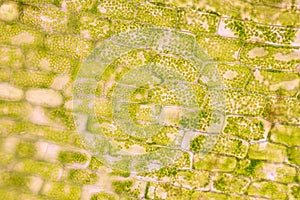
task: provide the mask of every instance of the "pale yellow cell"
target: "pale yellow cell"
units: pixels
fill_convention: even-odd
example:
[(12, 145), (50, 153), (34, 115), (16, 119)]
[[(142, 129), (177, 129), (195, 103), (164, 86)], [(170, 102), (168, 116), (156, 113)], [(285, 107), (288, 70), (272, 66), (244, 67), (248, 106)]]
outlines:
[(300, 50), (295, 50), (290, 53), (288, 54), (277, 53), (273, 55), (276, 60), (287, 62), (294, 60), (299, 60), (300, 58)]
[(157, 197), (161, 199), (167, 199), (168, 193), (165, 191), (166, 190), (160, 187), (157, 187), (155, 192), (156, 192)]
[(256, 69), (254, 73), (254, 76), (257, 81), (259, 81), (259, 83), (262, 83), (264, 79), (264, 77), (263, 77), (258, 69)]
[(236, 71), (228, 70), (223, 74), (223, 78), (230, 80), (235, 78), (238, 74)]
[(60, 90), (64, 89), (64, 88), (69, 81), (70, 79), (70, 77), (66, 75), (60, 75), (56, 77), (55, 76), (55, 80), (54, 78), (52, 85), (51, 83), (51, 88), (55, 89), (56, 90)]
[[(300, 44), (300, 29), (298, 29), (295, 35), (295, 39), (294, 40), (291, 44), (294, 46), (299, 46)], [(300, 7), (300, 2), (299, 5)]]
[(16, 2), (12, 2), (8, 1), (10, 2), (4, 2), (0, 7), (0, 20), (7, 21), (9, 22), (18, 19), (19, 13), (18, 4)]
[(35, 38), (36, 37), (31, 34), (32, 33), (27, 32), (23, 32), (11, 38), (11, 42), (13, 45), (17, 45), (30, 44), (34, 42)]
[(45, 59), (42, 59), (39, 64), (39, 66), (42, 68), (40, 69), (49, 70), (52, 68), (50, 68), (50, 64), (49, 60)]
[(133, 145), (131, 145), (130, 148), (129, 148), (125, 150), (124, 151), (124, 152), (129, 154), (130, 155), (139, 155), (144, 154), (146, 153), (146, 149), (143, 147), (139, 145), (135, 144)]
[(160, 115), (158, 120), (160, 124), (162, 124), (168, 126), (175, 126), (179, 124), (180, 116), (181, 111), (179, 107), (175, 106), (165, 106), (162, 111)]
[(30, 118), (30, 121), (36, 124), (44, 125), (48, 125), (50, 124), (50, 120), (47, 116), (43, 107), (39, 106), (35, 106), (32, 110)]
[(271, 85), (270, 84), (270, 89), (271, 91), (275, 91), (281, 88), (282, 89), (284, 89), (288, 91), (293, 90), (299, 87), (299, 82), (300, 80), (298, 79), (294, 79), (296, 80), (287, 81), (283, 81), (279, 83)]
[(42, 178), (36, 176), (32, 176), (30, 180), (29, 187), (29, 188), (34, 194), (38, 194), (42, 187), (43, 183), (44, 182)]
[(267, 52), (264, 48), (260, 47), (256, 47), (252, 49), (248, 52), (248, 56), (251, 58), (262, 57), (268, 55), (268, 50)]
[(21, 100), (23, 97), (24, 93), (21, 89), (14, 86), (8, 83), (4, 82), (2, 83), (0, 83), (0, 99), (6, 100), (17, 101)]
[(230, 28), (226, 27), (225, 19), (222, 19), (220, 22), (218, 29), (218, 34), (224, 37), (236, 37), (234, 34), (234, 33)]
[(33, 104), (38, 105), (50, 107), (55, 107), (59, 106), (63, 103), (63, 99), (61, 94), (51, 89), (31, 89), (26, 92), (26, 100)]

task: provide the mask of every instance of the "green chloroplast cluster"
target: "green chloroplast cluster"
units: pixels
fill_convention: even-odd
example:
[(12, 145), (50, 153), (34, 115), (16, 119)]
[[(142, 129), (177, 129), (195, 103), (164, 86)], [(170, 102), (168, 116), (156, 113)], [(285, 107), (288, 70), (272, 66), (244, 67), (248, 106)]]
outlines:
[[(208, 132), (200, 150), (203, 155), (211, 150), (223, 128), (225, 116), (225, 97), (221, 80), (215, 64), (197, 44), (194, 38), (172, 29), (152, 28), (145, 28), (125, 32), (114, 36), (100, 43), (81, 65), (75, 81), (73, 97), (74, 102), (73, 106), (77, 130), (83, 137), (87, 147), (104, 163), (119, 170), (138, 173), (151, 171), (172, 165), (188, 149), (190, 141), (201, 132)], [(82, 129), (88, 123), (93, 123), (93, 129)], [(165, 135), (165, 143), (156, 140), (163, 134)]]

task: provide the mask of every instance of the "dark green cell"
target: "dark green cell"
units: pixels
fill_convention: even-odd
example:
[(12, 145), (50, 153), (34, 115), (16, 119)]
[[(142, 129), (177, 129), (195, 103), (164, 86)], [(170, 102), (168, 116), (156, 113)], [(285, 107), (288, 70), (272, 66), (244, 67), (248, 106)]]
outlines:
[(33, 157), (36, 152), (36, 150), (34, 146), (34, 144), (26, 142), (21, 142), (17, 145), (16, 154), (19, 158), (28, 158)]
[(83, 163), (87, 161), (87, 157), (86, 156), (82, 154), (77, 152), (66, 151), (62, 151), (59, 153), (58, 160), (64, 163), (73, 163), (77, 162), (78, 163)]
[(97, 180), (97, 175), (94, 173), (90, 172), (86, 170), (76, 169), (72, 169), (69, 174), (68, 179), (78, 184), (92, 184), (96, 182)]

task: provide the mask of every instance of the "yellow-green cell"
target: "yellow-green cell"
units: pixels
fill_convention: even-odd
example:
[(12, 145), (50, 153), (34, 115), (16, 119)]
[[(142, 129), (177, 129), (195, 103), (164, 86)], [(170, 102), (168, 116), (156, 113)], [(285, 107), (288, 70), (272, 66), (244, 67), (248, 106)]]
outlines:
[(21, 49), (17, 47), (5, 45), (0, 45), (0, 56), (1, 54), (0, 61), (0, 65), (5, 65), (9, 66), (13, 68), (18, 68), (22, 67), (22, 66), (24, 62), (24, 57), (23, 53)]
[(78, 24), (76, 29), (76, 33), (80, 35), (81, 37), (89, 39), (96, 40), (103, 39), (109, 37), (112, 33), (112, 24), (110, 20), (103, 18), (99, 17), (96, 15), (87, 14), (83, 14), (76, 17), (80, 18), (78, 20)]
[(81, 190), (80, 186), (76, 185), (73, 185), (62, 182), (46, 182), (41, 192), (44, 197), (52, 199), (57, 199), (68, 200), (79, 199), (81, 195)]
[(14, 166), (14, 169), (21, 172), (31, 174), (40, 176), (48, 180), (57, 180), (60, 176), (61, 171), (62, 173), (62, 166), (58, 164), (44, 162), (42, 161), (36, 161), (28, 159), (18, 163)]
[(136, 89), (135, 90), (132, 94), (130, 98), (130, 102), (135, 103), (147, 103), (149, 101), (148, 96), (150, 87), (148, 86), (143, 86), (145, 87), (140, 87)]
[(1, 170), (0, 173), (1, 180), (0, 187), (5, 188), (17, 188), (22, 191), (24, 191), (28, 190), (28, 177), (27, 177), (23, 174), (17, 172), (13, 172), (4, 170)]
[(299, 166), (300, 166), (300, 147), (294, 146), (292, 147), (290, 147), (287, 152), (288, 152), (288, 159), (290, 163), (295, 164)]
[(297, 69), (298, 61), (300, 57), (298, 48), (292, 47), (286, 47), (274, 46), (266, 44), (246, 43), (241, 50), (240, 55), (240, 61), (244, 64), (253, 68), (269, 69), (278, 70), (288, 71)]
[(134, 122), (142, 124), (148, 124), (154, 121), (159, 113), (158, 114), (160, 106), (157, 106), (149, 104), (130, 104), (129, 106), (129, 110), (131, 118)]
[(177, 10), (174, 8), (170, 7), (166, 7), (149, 3), (144, 3), (146, 4), (142, 4), (138, 7), (138, 11), (136, 15), (136, 20), (141, 21), (139, 22), (144, 22), (153, 24), (159, 27), (168, 27), (173, 28), (177, 27), (177, 23), (178, 19)]
[(160, 180), (167, 179), (169, 180), (171, 176), (176, 174), (177, 170), (176, 168), (172, 166), (173, 167), (163, 167), (156, 171), (152, 173), (150, 172), (143, 174), (141, 174), (141, 176), (150, 177), (155, 179), (156, 180)]
[[(110, 91), (109, 88), (114, 87), (116, 82), (122, 82), (122, 79), (124, 75), (125, 77), (128, 72), (129, 74), (130, 68), (123, 66), (118, 66), (113, 63), (114, 64), (108, 65), (101, 77), (101, 83), (104, 82), (105, 82), (103, 86), (102, 84), (102, 92), (107, 95), (114, 91)], [(129, 81), (131, 81), (130, 79)]]
[(22, 14), (20, 17), (20, 22), (24, 24), (26, 24), (26, 26), (31, 26), (33, 27), (49, 33), (58, 32), (68, 32), (68, 14), (60, 9), (56, 7), (41, 5), (33, 7), (34, 6), (26, 6), (26, 5), (22, 7)]
[(86, 58), (92, 51), (94, 46), (92, 42), (82, 38), (76, 37), (69, 35), (65, 35), (53, 34), (51, 35), (47, 35), (45, 39), (45, 47), (51, 51), (56, 53), (61, 54), (67, 55), (73, 57), (73, 58), (82, 59)]
[(126, 180), (124, 181), (113, 181), (112, 184), (113, 187), (115, 192), (119, 195), (126, 196), (131, 193), (131, 189), (134, 183), (133, 180)]
[(198, 44), (201, 48), (205, 50), (210, 57), (211, 58), (217, 61), (226, 62), (233, 62), (237, 60), (238, 58), (239, 50), (242, 44), (239, 40), (233, 39), (224, 38), (219, 36), (210, 36), (202, 34), (201, 35), (197, 35), (196, 39)]
[(3, 82), (8, 82), (10, 79), (11, 72), (11, 68), (7, 66), (1, 66), (0, 64), (0, 81)]
[(229, 88), (244, 88), (246, 84), (246, 82), (251, 72), (251, 71), (248, 67), (240, 65), (226, 64), (218, 64), (217, 66), (219, 74), (222, 78), (222, 82), (224, 85), (225, 86)]
[(113, 61), (113, 65), (129, 68), (131, 69), (134, 68), (147, 65), (151, 61), (153, 57), (156, 53), (150, 50), (136, 49), (138, 50), (133, 50), (123, 55), (122, 55), (115, 60)]
[(296, 126), (278, 125), (277, 125), (271, 130), (271, 134), (270, 138), (273, 142), (285, 144), (290, 146), (295, 145), (299, 145), (300, 143), (300, 128)]
[(239, 0), (234, 1), (224, 0), (226, 1), (212, 0), (192, 1), (171, 0), (170, 0), (166, 1), (180, 7), (194, 7), (203, 10), (207, 10), (212, 12), (216, 14), (228, 15), (239, 18), (241, 17), (241, 11), (248, 10), (251, 8), (248, 4), (244, 2)]
[(43, 3), (45, 4), (48, 3), (50, 4), (55, 2), (57, 0), (16, 0), (16, 2), (19, 2), (24, 4), (25, 3), (30, 5), (34, 5), (32, 6)]
[(210, 111), (202, 110), (188, 111), (183, 109), (182, 114), (182, 115), (180, 118), (180, 126), (189, 130), (195, 130), (200, 131), (207, 132), (212, 119), (212, 113), (208, 112)]
[(262, 162), (261, 160), (251, 159), (252, 160), (246, 159), (242, 159), (244, 160), (238, 160), (235, 171), (235, 174), (242, 175), (244, 175), (248, 177), (253, 177), (255, 174), (255, 167), (261, 164)]
[(113, 113), (112, 114), (113, 110), (113, 105), (111, 100), (109, 99), (101, 98), (97, 98), (95, 104), (95, 112), (97, 116), (103, 116), (101, 117), (111, 118)]
[(1, 119), (0, 122), (1, 122), (0, 125), (0, 135), (1, 133), (4, 137), (5, 136), (9, 134), (12, 133), (13, 130), (15, 125), (15, 121), (14, 121), (10, 119)]
[(264, 138), (264, 134), (268, 128), (265, 121), (262, 120), (258, 118), (241, 117), (237, 116), (232, 116), (227, 118), (225, 127), (223, 131), (226, 134), (236, 136), (243, 139), (250, 141), (251, 140), (259, 140)]
[(252, 74), (250, 79), (246, 87), (246, 90), (250, 92), (253, 91), (264, 94), (268, 95), (272, 94), (274, 95), (278, 94), (282, 96), (284, 95), (287, 96), (294, 96), (297, 92), (299, 88), (300, 80), (299, 76), (295, 73), (281, 72), (275, 72), (264, 70), (260, 70), (256, 69)]
[(30, 69), (32, 69), (44, 71), (48, 71), (56, 73), (70, 73), (72, 69), (72, 68), (76, 66), (76, 62), (72, 59), (64, 56), (56, 55), (51, 51), (47, 51), (43, 49), (39, 49), (41, 50), (31, 50), (27, 52), (26, 57), (26, 67)]
[(25, 47), (29, 48), (31, 46), (38, 46), (42, 44), (43, 44), (43, 40), (44, 36), (43, 34), (33, 29), (30, 29), (26, 27), (19, 24), (9, 24), (1, 23), (0, 21), (0, 41), (3, 43), (9, 44), (11, 45)]
[(175, 140), (179, 130), (178, 129), (178, 128), (167, 126), (163, 126), (159, 131), (159, 132), (152, 136), (151, 139), (151, 143), (153, 144), (164, 145), (168, 145), (173, 144)]
[[(105, 129), (105, 126), (104, 124), (109, 124), (109, 125), (106, 125), (109, 126), (112, 122), (112, 120), (105, 119), (104, 117), (99, 116), (96, 118), (89, 118), (87, 122), (87, 130), (93, 133), (100, 132)], [(102, 124), (101, 125), (101, 126), (98, 125)], [(108, 127), (106, 127), (107, 129)]]
[(194, 161), (194, 167), (195, 169), (199, 169), (213, 171), (218, 171), (229, 172), (234, 170), (236, 165), (236, 158), (232, 157), (229, 157), (216, 154), (208, 154), (203, 158), (199, 157), (199, 154), (195, 154)]
[(58, 160), (64, 163), (71, 163), (69, 164), (78, 163), (85, 163), (87, 160), (87, 156), (83, 154), (78, 152), (68, 151), (61, 151), (58, 156)]
[(207, 96), (208, 96), (208, 89), (204, 86), (200, 84), (192, 84), (188, 86), (192, 87), (191, 88), (195, 96), (195, 100), (196, 100), (198, 106), (201, 107), (206, 110), (210, 110), (211, 109), (207, 106), (209, 105), (205, 105), (205, 101), (209, 100)]
[(75, 96), (80, 96), (87, 95), (85, 96), (92, 95), (94, 92), (94, 80), (92, 79), (77, 79), (76, 85), (73, 86), (73, 90), (72, 91), (74, 96), (77, 95)]
[(36, 200), (42, 200), (42, 198), (35, 195), (28, 191), (25, 191), (21, 193), (19, 189), (12, 189), (8, 190), (3, 188), (0, 189), (0, 194), (1, 198), (8, 200), (13, 200), (23, 198), (21, 199)]
[(217, 142), (213, 148), (212, 151), (218, 153), (224, 154), (225, 155), (234, 156), (238, 158), (243, 158), (246, 156), (249, 146), (249, 144), (243, 140), (234, 138), (230, 138), (227, 136), (220, 135)]
[(75, 124), (73, 116), (74, 115), (70, 112), (68, 112), (62, 108), (56, 108), (58, 109), (50, 110), (49, 109), (49, 114), (51, 119), (57, 123), (60, 124), (62, 124), (70, 130), (75, 130)]
[(264, 96), (259, 94), (249, 93), (242, 91), (227, 90), (226, 93), (226, 109), (228, 114), (239, 114), (249, 116), (258, 116), (262, 113), (267, 102), (267, 97)]
[(243, 194), (230, 194), (230, 196), (228, 196), (228, 200), (238, 200), (242, 198), (244, 200), (262, 200), (263, 198), (254, 197), (250, 196), (246, 196)]
[(283, 6), (280, 4), (284, 2), (291, 3), (290, 0), (273, 0), (275, 1), (271, 0), (253, 0), (252, 2), (256, 5), (263, 4), (268, 8), (270, 7), (277, 8)]
[(120, 170), (114, 169), (113, 172), (110, 173), (110, 175), (122, 177), (128, 178), (130, 176), (130, 172), (128, 172)]
[(160, 104), (163, 105), (180, 105), (180, 101), (179, 101), (178, 97), (175, 92), (170, 90), (167, 88), (163, 86), (157, 86), (155, 87), (149, 91), (149, 102), (154, 103)]
[[(278, 17), (278, 21), (284, 26), (297, 26), (295, 27), (299, 26), (300, 23), (298, 15), (299, 15), (299, 12), (295, 11), (291, 11), (293, 12), (281, 12), (279, 16)], [(275, 10), (272, 12), (277, 12), (277, 10)]]
[(108, 135), (112, 137), (116, 137), (118, 139), (123, 141), (124, 140), (128, 141), (128, 134), (124, 132), (120, 126), (118, 126), (114, 123), (109, 121), (108, 123), (107, 120), (104, 120), (100, 118), (99, 120), (98, 118), (101, 128), (100, 130), (106, 135)]
[(251, 40), (255, 40), (261, 42), (265, 42), (279, 44), (289, 44), (293, 41), (295, 37), (296, 29), (294, 29), (290, 27), (285, 27), (269, 25), (258, 24), (252, 21), (243, 21), (231, 19), (228, 18), (228, 19), (224, 21), (226, 22), (226, 27), (230, 28), (230, 29), (235, 32), (233, 33), (240, 38), (248, 41)]
[(218, 15), (206, 13), (196, 9), (192, 8), (185, 8), (181, 10), (179, 10), (178, 28), (182, 30), (186, 30), (191, 32), (195, 34), (202, 34), (203, 32), (214, 33), (216, 32), (217, 27), (219, 19)]
[[(278, 8), (283, 7), (281, 4), (288, 4), (285, 6), (289, 6), (292, 4), (292, 0), (283, 1), (281, 0), (276, 1), (264, 0), (266, 1), (261, 0), (257, 0), (258, 5), (254, 7), (253, 8), (250, 12), (250, 16), (253, 21), (262, 23), (267, 24), (280, 24), (284, 26), (294, 26), (299, 25), (299, 17), (296, 15), (299, 14), (295, 11), (289, 11), (278, 12)], [(271, 20), (271, 18), (267, 19), (267, 16), (273, 16)], [(267, 5), (269, 6), (264, 6)]]
[(190, 168), (191, 164), (191, 155), (187, 152), (183, 152), (183, 154), (179, 157), (178, 158), (175, 163), (174, 166), (174, 167), (183, 169), (184, 168)]
[[(97, 15), (108, 17), (112, 19), (116, 19), (133, 20), (134, 18), (137, 7), (136, 6), (134, 3), (123, 0), (99, 0), (96, 5), (96, 9)], [(126, 11), (126, 12), (123, 11), (127, 10)]]
[(13, 154), (9, 154), (5, 152), (0, 152), (0, 156), (1, 158), (0, 162), (0, 166), (6, 166), (10, 164), (15, 160), (15, 156)]
[(98, 170), (102, 165), (103, 167), (103, 163), (98, 159), (94, 156), (92, 156), (90, 160), (89, 166), (87, 167), (91, 170), (95, 170), (94, 171)]
[(181, 187), (185, 187), (197, 189), (202, 188), (206, 188), (209, 186), (210, 180), (210, 173), (206, 171), (202, 171), (178, 170), (171, 180), (174, 185)]
[(20, 158), (30, 158), (34, 156), (36, 152), (36, 149), (33, 143), (27, 142), (21, 142), (17, 145), (16, 150), (16, 156)]
[(293, 185), (289, 185), (289, 199), (295, 200), (300, 198), (300, 187), (298, 183), (298, 185), (296, 184), (291, 184)]
[(275, 198), (278, 199), (285, 199), (286, 197), (287, 186), (286, 185), (274, 182), (264, 181), (260, 181), (262, 182), (252, 182), (247, 191), (248, 195), (253, 195), (261, 197)]
[(38, 87), (45, 88), (49, 87), (52, 83), (54, 78), (54, 75), (52, 74), (40, 72), (24, 71), (14, 71), (11, 76), (12, 83), (15, 85), (22, 87)]
[(54, 142), (61, 144), (76, 144), (76, 146), (80, 146), (79, 137), (78, 139), (78, 134), (75, 134), (68, 131), (63, 131), (55, 129), (49, 128), (42, 128), (42, 130), (40, 130), (40, 133), (42, 133), (44, 138), (45, 138)]
[(172, 200), (181, 199), (190, 199), (192, 194), (192, 190), (189, 190), (185, 188), (175, 187), (170, 184), (166, 183), (162, 183), (164, 184), (155, 185), (153, 189), (150, 187), (153, 191), (154, 188), (154, 192), (148, 192), (148, 197), (152, 199), (160, 199), (164, 198)]
[(208, 192), (197, 191), (195, 192), (191, 195), (191, 200), (196, 200), (203, 199), (207, 200), (214, 199), (223, 200), (227, 200), (228, 198), (229, 197), (225, 194), (220, 193)]
[(284, 162), (286, 159), (287, 158), (286, 147), (282, 145), (279, 145), (266, 142), (261, 142), (259, 143), (255, 143), (251, 144), (249, 150), (249, 154), (248, 154), (250, 159), (255, 159), (266, 160), (276, 162)]
[(73, 13), (78, 14), (78, 12), (83, 12), (92, 11), (96, 6), (96, 4), (97, 0), (87, 0), (83, 1), (79, 0), (66, 1), (58, 0), (54, 0), (53, 3), (57, 5), (59, 7), (64, 7), (65, 11), (70, 12), (75, 12)]
[(114, 195), (106, 193), (107, 192), (99, 192), (101, 193), (94, 194), (91, 198), (91, 200), (116, 200), (116, 197)]
[(97, 180), (98, 179), (96, 174), (87, 170), (81, 169), (72, 169), (69, 173), (68, 179), (74, 182), (74, 183), (81, 184), (92, 184), (96, 182)]
[(5, 130), (4, 134), (28, 134), (34, 136), (38, 138), (44, 138), (44, 139), (52, 141), (59, 144), (73, 144), (73, 145), (81, 147), (80, 136), (76, 133), (70, 131), (62, 130), (55, 128), (50, 128), (52, 127), (38, 125), (27, 122), (22, 122), (12, 123), (8, 121), (5, 123), (4, 130)]
[(269, 121), (278, 122), (286, 124), (298, 125), (300, 122), (300, 102), (298, 99), (294, 98), (288, 98), (280, 95), (280, 93), (279, 92), (278, 96), (270, 98), (270, 100), (267, 105), (264, 111), (264, 114)]
[(159, 70), (160, 69), (155, 66), (157, 65), (167, 71), (165, 71), (160, 72), (163, 74), (162, 77), (166, 77), (171, 76), (170, 78), (177, 79), (189, 82), (194, 82), (198, 80), (200, 76), (200, 70), (195, 66), (186, 60), (182, 58), (169, 57), (163, 56), (157, 56), (151, 61), (156, 65), (152, 68)]
[(253, 173), (255, 178), (261, 179), (265, 179), (269, 180), (274, 181), (285, 183), (291, 183), (295, 181), (296, 179), (296, 168), (285, 164), (279, 164), (262, 162), (261, 163), (255, 166), (254, 169)]
[(78, 96), (78, 101), (74, 101), (73, 104), (73, 111), (78, 112), (87, 113), (91, 114), (92, 112), (93, 114), (94, 108), (90, 108), (89, 106), (90, 106), (89, 102), (90, 102), (88, 98), (87, 99), (85, 94), (85, 96), (83, 95), (79, 96), (78, 94), (79, 98)]
[(132, 31), (138, 29), (154, 28), (154, 25), (152, 24), (146, 24), (142, 22), (134, 21), (117, 20), (113, 20), (112, 27), (112, 28), (114, 35), (118, 35), (118, 34), (127, 32)]
[(232, 174), (222, 173), (218, 173), (214, 178), (213, 185), (216, 190), (227, 193), (244, 193), (250, 181), (247, 179), (243, 177), (233, 176)]
[(28, 118), (30, 115), (32, 110), (32, 106), (29, 103), (25, 102), (10, 102), (0, 101), (0, 116), (5, 117), (10, 117), (16, 119), (28, 120)]
[[(101, 84), (98, 85), (101, 86), (102, 86), (102, 90), (104, 90), (104, 88), (107, 84), (108, 81), (112, 82), (108, 85), (113, 85), (114, 81), (115, 83), (115, 78), (116, 68), (119, 66), (113, 65), (111, 64), (106, 67), (104, 72), (102, 73), (100, 78), (101, 78)], [(102, 82), (103, 82), (105, 83), (102, 84)]]

